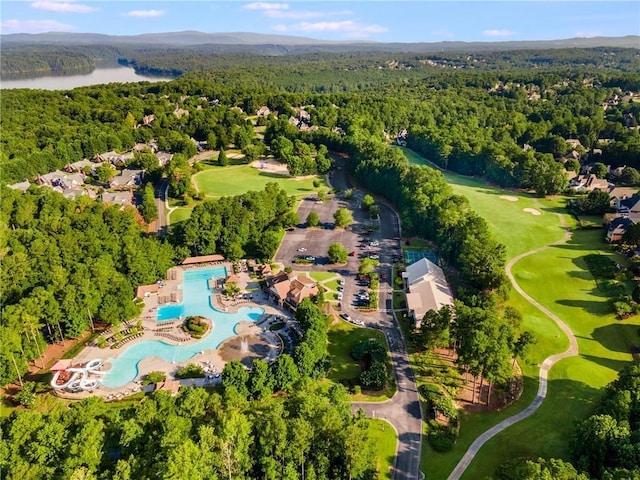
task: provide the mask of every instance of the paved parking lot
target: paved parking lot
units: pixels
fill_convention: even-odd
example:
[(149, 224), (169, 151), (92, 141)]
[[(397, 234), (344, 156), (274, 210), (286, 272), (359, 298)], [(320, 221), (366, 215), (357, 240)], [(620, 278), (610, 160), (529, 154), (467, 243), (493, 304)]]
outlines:
[[(310, 269), (325, 270), (329, 268), (317, 268), (328, 263), (327, 252), (330, 244), (334, 242), (340, 242), (349, 252), (354, 251), (359, 252), (358, 246), (360, 237), (357, 233), (367, 218), (357, 207), (356, 201), (346, 201), (337, 197), (324, 202), (317, 202), (312, 196), (302, 200), (297, 212), (302, 223), (293, 231), (286, 233), (275, 259), (276, 262), (301, 270)], [(334, 222), (333, 215), (337, 209), (344, 207), (351, 209), (354, 216), (354, 223), (346, 229), (334, 228)], [(319, 227), (308, 228), (303, 224), (311, 211), (317, 212), (321, 223)], [(317, 260), (317, 265), (313, 267), (305, 265), (294, 264), (293, 260), (302, 256), (314, 256)], [(344, 269), (358, 271), (358, 257), (348, 257), (348, 264)], [(303, 253), (297, 250), (304, 247)]]

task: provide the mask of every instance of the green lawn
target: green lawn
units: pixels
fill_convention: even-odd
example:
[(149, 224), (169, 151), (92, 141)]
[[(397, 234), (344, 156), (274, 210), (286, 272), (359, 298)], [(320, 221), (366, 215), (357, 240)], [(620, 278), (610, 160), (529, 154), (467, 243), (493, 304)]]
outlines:
[[(561, 214), (574, 233), (569, 243), (554, 246), (520, 260), (513, 268), (514, 277), (525, 291), (556, 314), (572, 328), (578, 340), (580, 356), (564, 360), (550, 371), (548, 396), (542, 406), (534, 415), (506, 430), (486, 444), (465, 473), (464, 479), (483, 478), (491, 474), (500, 463), (516, 456), (567, 457), (569, 440), (575, 422), (588, 415), (603, 386), (615, 378), (619, 370), (631, 360), (629, 344), (640, 344), (638, 333), (640, 318), (636, 317), (622, 321), (615, 320), (605, 295), (601, 292), (583, 259), (587, 255), (595, 253), (616, 257), (610, 247), (603, 243), (603, 229), (577, 229), (577, 221), (565, 212), (565, 198), (538, 199), (527, 194), (491, 187), (476, 179), (445, 173), (455, 193), (468, 197), (473, 209), (486, 219), (496, 236), (507, 247), (507, 260), (519, 254), (561, 239), (564, 233), (557, 214)], [(538, 363), (548, 356), (566, 349), (569, 342), (555, 324), (512, 290), (508, 303), (523, 312), (525, 328), (535, 332), (538, 342), (525, 362), (520, 362), (525, 376), (525, 391), (521, 400), (503, 411), (489, 414), (462, 415), (459, 440), (453, 450), (444, 454), (438, 454), (424, 446), (422, 468), (428, 479), (446, 478), (473, 440), (482, 432), (504, 418), (525, 407), (534, 397), (537, 389)], [(425, 160), (410, 150), (402, 149), (411, 162), (424, 164)], [(538, 216), (524, 212), (522, 208), (534, 208), (542, 213)], [(502, 197), (517, 197), (517, 202)]]
[(332, 291), (337, 291), (338, 289), (339, 283), (339, 279), (335, 279), (323, 283), (322, 285), (326, 288)]
[(191, 215), (192, 209), (187, 207), (181, 207), (174, 209), (171, 213), (169, 217), (170, 225), (174, 225), (178, 223), (188, 219)]
[(386, 340), (382, 331), (366, 328), (358, 327), (342, 320), (334, 321), (329, 327), (328, 332), (328, 348), (331, 364), (331, 368), (328, 375), (329, 379), (335, 382), (352, 379), (356, 377), (360, 374), (360, 365), (351, 358), (351, 351), (354, 345), (365, 339), (376, 339), (386, 346)]
[(323, 282), (332, 278), (336, 277), (337, 275), (336, 273), (332, 272), (315, 271), (313, 272), (308, 272), (308, 274), (311, 278), (317, 282)]
[(306, 195), (316, 190), (313, 186), (313, 179), (319, 179), (324, 187), (326, 185), (323, 178), (319, 177), (297, 179), (262, 171), (247, 165), (233, 165), (235, 166), (220, 167), (214, 166), (196, 174), (192, 178), (198, 191), (204, 192), (207, 197), (233, 196), (245, 193), (249, 191), (261, 191), (268, 182), (276, 182), (289, 195)]
[(392, 426), (386, 421), (378, 419), (369, 419), (369, 435), (373, 440), (376, 447), (376, 455), (377, 461), (376, 468), (379, 474), (378, 479), (391, 479), (390, 469), (393, 465), (396, 450), (397, 438), (397, 434)]

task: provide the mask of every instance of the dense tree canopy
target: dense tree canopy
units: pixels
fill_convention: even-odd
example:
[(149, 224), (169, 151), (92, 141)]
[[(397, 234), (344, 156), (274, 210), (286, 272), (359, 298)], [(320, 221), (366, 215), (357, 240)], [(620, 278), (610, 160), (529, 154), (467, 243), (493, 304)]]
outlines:
[(133, 300), (135, 286), (153, 283), (164, 276), (167, 269), (173, 265), (174, 250), (169, 244), (147, 237), (131, 209), (120, 211), (117, 206), (106, 206), (83, 195), (74, 202), (47, 188), (32, 188), (27, 193), (2, 188), (0, 219), (3, 231), (3, 255), (0, 276), (3, 286), (1, 296), (2, 310), (1, 343), (0, 352), (3, 383), (16, 379), (14, 358), (21, 373), (26, 369), (26, 362), (39, 356), (43, 333), (51, 340), (78, 336), (90, 326), (90, 321), (116, 324), (130, 319), (140, 312)]

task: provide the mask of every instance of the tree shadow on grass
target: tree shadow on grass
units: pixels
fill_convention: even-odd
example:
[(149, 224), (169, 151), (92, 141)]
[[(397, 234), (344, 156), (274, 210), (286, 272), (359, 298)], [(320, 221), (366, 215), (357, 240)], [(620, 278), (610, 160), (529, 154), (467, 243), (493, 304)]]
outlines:
[(593, 276), (589, 271), (583, 270), (579, 270), (575, 271), (571, 271), (567, 272), (570, 277), (575, 278), (586, 280), (593, 280)]
[(269, 178), (282, 179), (290, 179), (293, 177), (291, 177), (287, 174), (279, 174), (277, 173), (260, 171), (257, 176), (264, 176)]
[(628, 366), (631, 361), (631, 356), (628, 361), (612, 359), (610, 358), (593, 356), (589, 355), (581, 355), (582, 358), (589, 361), (618, 372), (622, 370), (624, 367)]
[(592, 314), (601, 315), (606, 315), (612, 313), (611, 307), (606, 301), (584, 300), (565, 299), (563, 300), (557, 300), (556, 303), (560, 305), (572, 307), (582, 308), (587, 312)]
[(612, 351), (627, 353), (632, 354), (632, 346), (638, 347), (640, 344), (640, 326), (627, 323), (623, 320), (619, 320), (614, 323), (593, 329), (592, 338), (598, 342), (606, 348)]

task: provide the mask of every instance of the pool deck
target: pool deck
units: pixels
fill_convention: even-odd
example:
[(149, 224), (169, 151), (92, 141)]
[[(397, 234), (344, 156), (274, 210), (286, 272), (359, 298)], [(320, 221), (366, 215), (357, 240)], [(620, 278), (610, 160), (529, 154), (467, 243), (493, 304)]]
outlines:
[[(144, 298), (144, 308), (139, 317), (128, 322), (131, 326), (141, 320), (143, 328), (142, 335), (116, 348), (99, 348), (96, 344), (86, 346), (74, 360), (78, 363), (84, 363), (97, 358), (105, 360), (118, 357), (123, 351), (132, 345), (145, 341), (160, 340), (171, 345), (184, 345), (201, 341), (192, 338), (182, 331), (181, 326), (182, 322), (178, 320), (158, 322), (156, 319), (158, 306), (174, 303), (165, 301), (176, 297), (172, 294), (180, 291), (182, 280), (182, 267), (174, 267), (167, 272), (167, 277), (158, 294), (152, 294)], [(287, 313), (273, 303), (268, 298), (259, 288), (258, 280), (251, 278), (247, 272), (240, 272), (238, 286), (243, 291), (252, 292), (252, 299), (236, 301), (225, 299), (218, 291), (214, 296), (216, 309), (232, 313), (243, 307), (259, 307), (265, 310), (263, 316), (256, 322), (241, 322), (238, 327), (238, 335), (261, 336), (271, 347), (265, 358), (269, 362), (275, 360), (281, 352), (282, 346), (278, 336), (269, 330), (269, 326), (276, 321), (278, 316), (289, 317)], [(138, 365), (139, 376), (132, 382), (119, 388), (110, 388), (103, 385), (93, 391), (76, 393), (60, 392), (60, 396), (71, 399), (80, 399), (96, 395), (102, 396), (110, 400), (116, 400), (140, 391), (153, 391), (153, 385), (142, 387), (140, 378), (153, 371), (161, 371), (167, 373), (167, 378), (173, 378), (178, 369), (190, 363), (202, 364), (206, 374), (221, 373), (226, 362), (221, 358), (218, 349), (208, 349), (185, 361), (172, 363), (157, 357), (146, 357)], [(211, 378), (188, 379), (180, 381), (181, 385), (194, 386), (213, 386), (220, 382), (221, 377)], [(231, 264), (225, 264), (227, 271), (233, 271)], [(213, 327), (215, 331), (215, 321)]]

